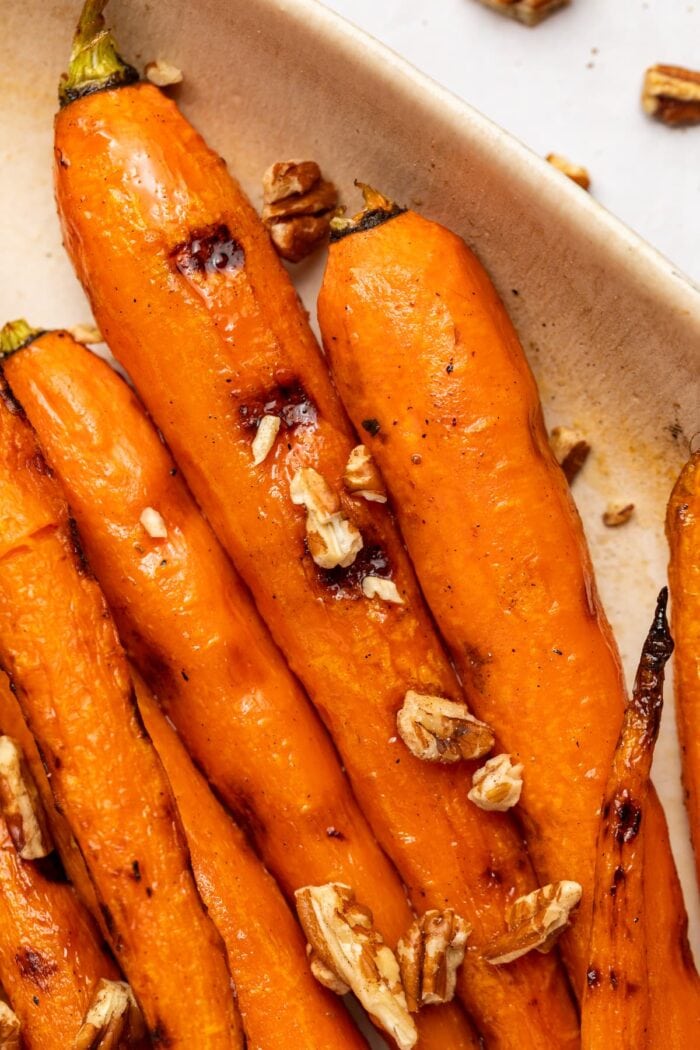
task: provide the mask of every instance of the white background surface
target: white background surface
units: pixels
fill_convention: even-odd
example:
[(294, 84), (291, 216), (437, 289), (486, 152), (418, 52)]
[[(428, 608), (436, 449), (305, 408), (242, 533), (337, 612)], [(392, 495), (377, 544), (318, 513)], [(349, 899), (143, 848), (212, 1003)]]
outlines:
[(691, 277), (700, 282), (700, 126), (674, 130), (644, 116), (639, 99), (644, 69), (659, 62), (700, 69), (700, 0), (576, 0), (532, 30), (497, 14), (473, 0), (323, 0), (330, 7), (382, 41), (542, 155), (560, 153), (590, 169), (594, 197), (655, 246)]

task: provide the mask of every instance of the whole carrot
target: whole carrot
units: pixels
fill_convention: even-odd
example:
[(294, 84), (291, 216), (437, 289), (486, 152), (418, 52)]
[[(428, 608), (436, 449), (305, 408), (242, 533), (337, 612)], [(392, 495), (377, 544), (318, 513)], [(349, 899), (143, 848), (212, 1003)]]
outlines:
[(680, 742), (685, 794), (698, 876), (700, 882), (700, 483), (700, 452), (695, 452), (684, 467), (675, 485), (668, 504), (666, 530), (670, 551), (669, 574), (673, 634), (676, 644), (674, 671), (677, 728)]
[(654, 901), (645, 894), (644, 859), (650, 844), (652, 857), (655, 844), (647, 843), (647, 801), (652, 757), (659, 728), (663, 701), (664, 670), (673, 648), (666, 617), (667, 591), (665, 587), (658, 599), (655, 616), (643, 648), (632, 695), (627, 705), (603, 800), (595, 876), (593, 913), (586, 982), (582, 1006), (582, 1050), (607, 1050), (613, 1033), (617, 1050), (636, 1050), (656, 1044), (649, 1043), (650, 1011), (647, 943), (648, 913)]
[[(434, 633), (397, 533), (382, 505), (341, 494), (341, 479), (355, 442), (292, 287), (257, 216), (221, 162), (169, 101), (149, 85), (121, 86), (75, 98), (88, 83), (74, 63), (56, 125), (56, 191), (67, 248), (90, 295), (96, 319), (116, 355), (130, 373), (207, 516), (253, 592), (257, 606), (330, 729), (373, 830), (401, 873), (416, 908), (453, 906), (474, 928), (457, 990), (492, 1046), (569, 1044), (577, 1024), (554, 958), (527, 958), (506, 969), (495, 969), (481, 958), (480, 948), (501, 926), (508, 895), (533, 887), (518, 832), (500, 815), (483, 815), (466, 802), (467, 769), (438, 768), (413, 757), (397, 738), (396, 715), (410, 692), (460, 701), (460, 686)], [(261, 461), (253, 445), (264, 417), (281, 435)], [(317, 511), (305, 512), (318, 496), (326, 539), (309, 524)], [(114, 84), (119, 67), (102, 67), (105, 83)], [(80, 56), (91, 49), (83, 39)]]
[[(24, 328), (23, 348), (5, 359), (5, 370), (37, 431), (50, 464), (59, 476), (83, 535), (90, 562), (106, 594), (126, 648), (180, 732), (191, 753), (255, 844), (289, 896), (302, 885), (341, 881), (354, 887), (359, 899), (369, 905), (386, 940), (393, 946), (413, 919), (402, 885), (375, 841), (351, 793), (331, 744), (312, 708), (257, 615), (254, 606), (184, 484), (165, 446), (129, 386), (104, 362), (63, 332), (30, 335)], [(473, 1037), (462, 1011), (456, 1005), (427, 1010), (417, 1019), (423, 1046), (473, 1047)]]
[[(376, 421), (375, 435), (367, 441), (386, 479), (396, 513), (428, 603), (451, 648), (476, 713), (494, 726), (511, 758), (524, 764), (521, 804), (531, 855), (542, 880), (576, 879), (585, 889), (579, 917), (560, 942), (580, 994), (583, 989), (589, 939), (599, 808), (626, 700), (622, 672), (612, 633), (599, 603), (582, 528), (564, 477), (549, 449), (536, 386), (513, 328), (485, 272), (461, 239), (447, 230), (368, 191), (366, 211), (337, 230), (319, 300), (319, 320), (336, 381), (356, 426), (369, 417)], [(700, 1017), (698, 982), (687, 950), (685, 913), (660, 805), (652, 793), (648, 808), (649, 836), (656, 843), (646, 880), (655, 902), (650, 915), (649, 960), (654, 1016), (670, 1045), (678, 1045)]]
[(0, 383), (0, 660), (12, 679), (22, 709), (39, 746), (56, 801), (64, 813), (87, 864), (116, 953), (142, 1007), (153, 1039), (175, 1046), (239, 1047), (242, 1043), (223, 947), (210, 920), (205, 917), (194, 883), (170, 790), (159, 762), (138, 717), (126, 663), (108, 609), (86, 563), (59, 486), (48, 469), (29, 425), (2, 375)]

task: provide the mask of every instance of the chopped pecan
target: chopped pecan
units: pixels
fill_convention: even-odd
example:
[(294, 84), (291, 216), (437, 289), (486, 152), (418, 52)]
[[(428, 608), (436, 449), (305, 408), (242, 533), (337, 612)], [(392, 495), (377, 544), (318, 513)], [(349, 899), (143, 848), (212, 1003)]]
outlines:
[(168, 535), (168, 531), (164, 520), (161, 514), (155, 509), (149, 506), (144, 509), (139, 519), (140, 523), (151, 538), (156, 539), (165, 539)]
[(67, 330), (74, 340), (79, 343), (88, 345), (101, 343), (105, 340), (100, 331), (94, 323), (82, 323), (71, 327)]
[(570, 485), (582, 468), (586, 461), (591, 450), (591, 446), (580, 431), (570, 427), (560, 426), (552, 429), (550, 436), (550, 446)]
[(20, 857), (25, 860), (33, 860), (47, 856), (54, 848), (43, 807), (34, 781), (18, 744), (10, 736), (1, 736), (0, 741), (0, 812)]
[(415, 1014), (422, 1006), (450, 1002), (454, 997), (457, 971), (464, 959), (467, 939), (472, 927), (449, 907), (443, 911), (429, 910), (415, 920), (398, 943), (396, 952), (409, 1011)]
[(405, 696), (403, 705), (397, 715), (397, 729), (404, 743), (415, 756), (427, 761), (449, 764), (465, 759), (481, 758), (493, 747), (494, 735), (489, 726), (473, 717), (464, 703), (460, 703), (437, 696), (421, 694), (409, 689)]
[(19, 1050), (20, 1046), (20, 1022), (18, 1017), (7, 1003), (0, 1000), (0, 1050)]
[(399, 966), (395, 956), (374, 926), (372, 913), (356, 901), (354, 891), (339, 882), (318, 886), (306, 886), (296, 891), (295, 896), (299, 918), (312, 951), (312, 963), (316, 962), (314, 973), (321, 976), (328, 987), (328, 973), (334, 976), (338, 988), (350, 988), (371, 1016), (391, 1037), (401, 1050), (410, 1050), (417, 1043), (417, 1031), (408, 1011), (404, 992), (401, 984)]
[(473, 774), (472, 782), (473, 786), (467, 797), (481, 809), (488, 811), (499, 811), (503, 812), (517, 804), (520, 798), (523, 783), (522, 778), (523, 764), (511, 764), (510, 754), (500, 754), (490, 759)]
[(307, 467), (298, 469), (290, 484), (290, 496), (294, 504), (305, 506), (307, 512), (306, 523), (306, 533), (308, 548), (315, 563), (325, 569), (350, 566), (363, 546), (361, 534), (355, 525), (341, 513), (339, 499), (321, 475), (313, 468)]
[(386, 502), (387, 498), (383, 483), (370, 452), (363, 443), (353, 448), (349, 456), (343, 477), (346, 490), (354, 495), (362, 497), (369, 501)]
[(153, 85), (160, 87), (165, 87), (180, 83), (183, 79), (182, 71), (178, 68), (164, 60), (159, 59), (147, 63), (145, 67), (145, 76)]
[(258, 466), (265, 460), (275, 443), (281, 424), (281, 418), (276, 415), (265, 415), (260, 418), (251, 447), (253, 457), (253, 465)]
[(626, 504), (622, 503), (611, 503), (607, 507), (602, 516), (603, 523), (608, 527), (618, 527), (627, 523), (631, 518), (635, 509), (635, 505), (631, 503)]
[(535, 25), (557, 9), (567, 4), (570, 0), (481, 0), (482, 3), (504, 14), (514, 18), (530, 26)]
[(642, 96), (642, 104), (646, 113), (671, 126), (676, 126), (700, 123), (700, 72), (669, 65), (656, 65), (648, 69), (645, 75)]
[(362, 580), (362, 589), (363, 593), (368, 599), (377, 598), (383, 601), (395, 604), (404, 604), (404, 601), (399, 592), (394, 581), (386, 578), (369, 575)]
[(322, 179), (320, 167), (314, 161), (289, 161), (274, 163), (263, 175), (263, 221), (268, 228), (272, 240), (279, 254), (290, 261), (297, 262), (309, 255), (323, 243), (329, 232), (331, 219), (337, 206), (337, 191), (332, 183)]
[(557, 154), (551, 153), (546, 156), (546, 160), (554, 167), (586, 191), (590, 188), (590, 177), (586, 168), (571, 162), (566, 158)]
[(144, 1038), (146, 1033), (142, 1017), (130, 987), (126, 982), (103, 979), (98, 983), (91, 1003), (74, 1043), (74, 1050), (116, 1050), (121, 1047), (130, 1045)]
[(546, 953), (551, 950), (560, 935), (568, 925), (572, 913), (581, 900), (582, 888), (577, 882), (565, 880), (545, 886), (517, 899), (507, 910), (506, 916), (507, 932), (496, 938), (484, 953), (484, 958), (494, 966), (511, 962), (533, 949)]

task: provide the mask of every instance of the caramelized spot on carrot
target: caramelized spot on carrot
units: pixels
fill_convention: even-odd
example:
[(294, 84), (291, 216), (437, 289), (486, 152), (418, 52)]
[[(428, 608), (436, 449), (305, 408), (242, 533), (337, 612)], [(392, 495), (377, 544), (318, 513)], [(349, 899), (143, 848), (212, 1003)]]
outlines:
[(245, 255), (243, 247), (234, 238), (225, 224), (219, 223), (209, 227), (192, 230), (189, 240), (180, 243), (173, 248), (170, 254), (177, 269), (182, 275), (189, 278), (198, 275), (209, 275), (217, 272), (239, 270), (244, 265)]
[(50, 983), (50, 979), (57, 970), (56, 964), (48, 959), (38, 951), (28, 946), (22, 946), (16, 954), (15, 958), (19, 971), (23, 977), (30, 979), (42, 990), (46, 991)]
[(239, 414), (242, 426), (248, 430), (255, 430), (264, 416), (274, 416), (279, 417), (285, 429), (289, 430), (301, 425), (314, 425), (318, 417), (316, 406), (297, 377), (290, 377), (260, 395), (239, 405)]

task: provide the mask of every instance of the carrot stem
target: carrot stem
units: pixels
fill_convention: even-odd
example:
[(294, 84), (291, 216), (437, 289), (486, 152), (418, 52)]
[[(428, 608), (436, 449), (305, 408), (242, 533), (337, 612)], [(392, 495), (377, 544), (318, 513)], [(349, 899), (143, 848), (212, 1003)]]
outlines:
[(25, 319), (20, 319), (8, 322), (0, 330), (0, 357), (7, 356), (28, 345), (42, 333), (42, 329), (31, 327)]
[(355, 184), (362, 192), (364, 200), (364, 207), (351, 218), (339, 215), (331, 219), (331, 240), (337, 240), (349, 234), (378, 225), (387, 220), (401, 213), (405, 210), (398, 205), (392, 200), (368, 184), (355, 179)]
[(131, 83), (139, 79), (139, 73), (119, 56), (111, 31), (106, 27), (103, 12), (108, 0), (85, 0), (74, 38), (68, 71), (62, 78), (59, 87), (59, 102), (62, 107), (87, 94)]

